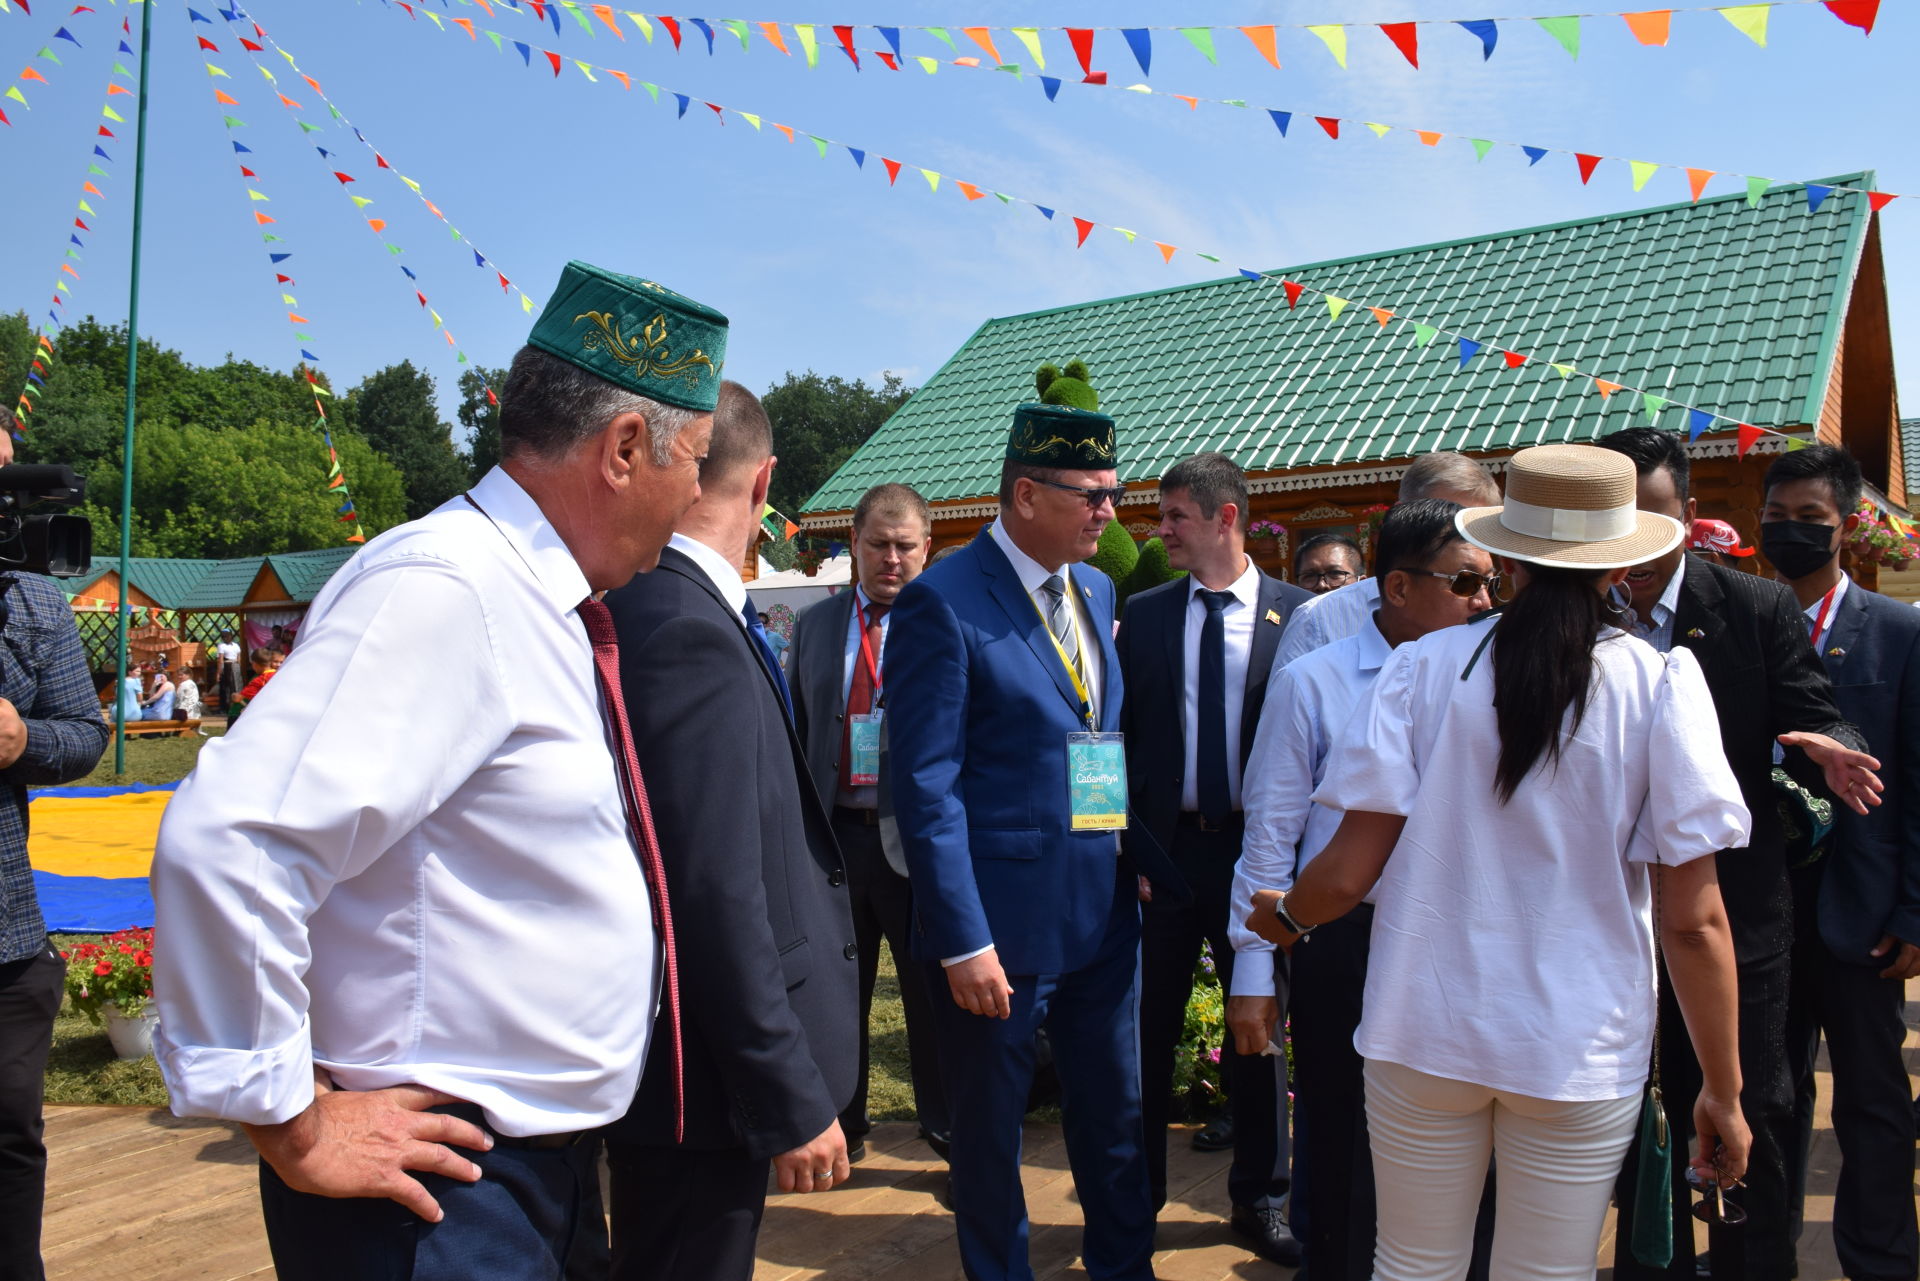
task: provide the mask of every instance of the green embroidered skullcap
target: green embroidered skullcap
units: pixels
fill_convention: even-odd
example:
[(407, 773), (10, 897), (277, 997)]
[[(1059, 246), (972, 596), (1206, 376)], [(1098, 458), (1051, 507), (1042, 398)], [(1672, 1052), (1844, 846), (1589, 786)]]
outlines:
[(716, 408), (729, 324), (725, 315), (651, 281), (612, 272), (577, 260), (568, 263), (546, 307), (529, 336), (527, 343), (640, 395), (662, 403), (707, 413)]
[(1107, 470), (1116, 468), (1115, 420), (1105, 413), (1059, 405), (1028, 403), (1019, 406), (1015, 411), (1005, 455), (1006, 459), (1034, 466), (1071, 470)]

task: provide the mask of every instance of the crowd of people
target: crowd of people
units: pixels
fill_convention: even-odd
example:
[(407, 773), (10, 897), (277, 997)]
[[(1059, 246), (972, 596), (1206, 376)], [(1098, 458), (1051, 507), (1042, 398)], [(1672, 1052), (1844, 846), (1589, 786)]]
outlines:
[[(1620, 1212), (1615, 1277), (1790, 1279), (1804, 1205), (1816, 1046), (1828, 1043), (1843, 1167), (1832, 1217), (1843, 1269), (1858, 1281), (1915, 1277), (1914, 1108), (1901, 1054), (1903, 982), (1920, 970), (1920, 617), (1848, 579), (1838, 556), (1860, 469), (1824, 444), (1780, 455), (1768, 469), (1759, 545), (1782, 582), (1743, 571), (1738, 535), (1693, 524), (1685, 447), (1655, 430), (1519, 451), (1504, 480), (1455, 453), (1416, 459), (1371, 546), (1312, 539), (1283, 583), (1247, 556), (1248, 483), (1231, 458), (1197, 453), (1159, 477), (1160, 536), (1179, 579), (1127, 599), (1086, 563), (1126, 491), (1116, 476), (1128, 433), (1098, 409), (1030, 403), (1012, 411), (995, 520), (936, 559), (928, 504), (904, 482), (873, 487), (853, 512), (854, 585), (801, 614), (783, 663), (742, 584), (779, 446), (755, 396), (722, 377), (726, 318), (653, 282), (572, 263), (511, 368), (501, 404), (502, 463), (461, 498), (368, 544), (319, 594), (289, 661), (169, 805), (156, 853), (158, 1056), (177, 1112), (241, 1122), (260, 1151), (263, 1216), (281, 1278), (749, 1278), (767, 1193), (830, 1193), (865, 1155), (870, 1010), (883, 943), (899, 975), (921, 1138), (948, 1166), (959, 1257), (969, 1279), (1029, 1279), (1020, 1127), (1043, 1064), (1057, 1076), (1089, 1277), (1147, 1281), (1168, 1189), (1169, 1091), (1198, 956), (1209, 945), (1228, 996), (1231, 1167), (1218, 1211), (1254, 1254), (1325, 1281), (1591, 1277), (1609, 1204)], [(1710, 1255), (1693, 1258), (1694, 1218), (1708, 1220)]]

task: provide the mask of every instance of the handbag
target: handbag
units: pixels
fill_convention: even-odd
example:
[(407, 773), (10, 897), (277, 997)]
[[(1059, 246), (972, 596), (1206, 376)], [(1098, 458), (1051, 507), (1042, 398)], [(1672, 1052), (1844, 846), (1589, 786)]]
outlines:
[(1647, 1094), (1643, 1102), (1638, 1134), (1639, 1152), (1633, 1195), (1633, 1226), (1630, 1244), (1633, 1256), (1641, 1264), (1655, 1269), (1670, 1266), (1674, 1251), (1674, 1231), (1672, 1201), (1673, 1177), (1670, 1128), (1663, 1103), (1661, 1077), (1659, 992), (1661, 964), (1660, 939), (1660, 886), (1657, 864), (1649, 872), (1653, 892), (1655, 1016), (1652, 1063)]

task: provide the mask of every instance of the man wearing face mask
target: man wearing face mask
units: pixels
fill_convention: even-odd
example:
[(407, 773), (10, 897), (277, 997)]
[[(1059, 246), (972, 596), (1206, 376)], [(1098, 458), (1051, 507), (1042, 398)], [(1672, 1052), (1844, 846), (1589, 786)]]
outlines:
[[(1764, 579), (1688, 557), (1680, 547), (1628, 573), (1622, 625), (1665, 653), (1678, 645), (1694, 651), (1713, 695), (1725, 751), (1754, 822), (1748, 847), (1719, 853), (1717, 873), (1735, 944), (1739, 989), (1741, 1106), (1754, 1134), (1745, 1187), (1725, 1194), (1747, 1212), (1747, 1222), (1735, 1228), (1709, 1225), (1711, 1275), (1718, 1281), (1790, 1281), (1796, 1272), (1785, 1161), (1794, 1129), (1792, 1085), (1783, 1053), (1794, 925), (1784, 835), (1772, 782), (1775, 743), (1788, 750), (1790, 769), (1823, 773), (1830, 792), (1861, 813), (1878, 801), (1877, 767), (1860, 732), (1835, 708), (1832, 688), (1808, 640), (1808, 628), (1791, 592)], [(1689, 1191), (1681, 1164), (1692, 1124), (1685, 1105), (1701, 1082), (1670, 982), (1661, 982), (1664, 1093), (1674, 1134), (1674, 1254), (1667, 1270), (1648, 1268), (1627, 1248), (1616, 1247), (1616, 1281), (1692, 1281), (1695, 1265)], [(1639, 428), (1613, 433), (1595, 443), (1629, 456), (1637, 467), (1639, 509), (1690, 522), (1695, 515), (1685, 446), (1674, 433)], [(1631, 1242), (1637, 1148), (1623, 1164), (1617, 1242)]]
[(1821, 1035), (1825, 1034), (1833, 1073), (1832, 1120), (1843, 1158), (1833, 1215), (1835, 1246), (1849, 1281), (1891, 1281), (1920, 1274), (1920, 1233), (1913, 1195), (1915, 1125), (1902, 1049), (1906, 1030), (1901, 1010), (1905, 981), (1920, 974), (1920, 774), (1920, 745), (1909, 741), (1920, 729), (1920, 615), (1853, 582), (1839, 565), (1847, 515), (1859, 507), (1863, 481), (1858, 463), (1842, 449), (1815, 445), (1779, 456), (1768, 469), (1759, 546), (1803, 608), (1813, 644), (1831, 678), (1840, 711), (1861, 728), (1881, 764), (1882, 805), (1864, 817), (1840, 810), (1824, 857), (1792, 870), (1796, 920), (1787, 1047), (1801, 1126), (1788, 1161), (1797, 1224), (1803, 1200), (1815, 1087), (1814, 1065)]

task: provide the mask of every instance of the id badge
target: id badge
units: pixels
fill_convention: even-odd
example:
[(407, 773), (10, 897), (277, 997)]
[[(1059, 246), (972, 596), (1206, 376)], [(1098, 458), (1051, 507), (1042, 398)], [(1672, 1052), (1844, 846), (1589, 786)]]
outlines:
[(882, 713), (870, 713), (849, 716), (849, 775), (845, 784), (853, 787), (874, 785), (879, 782), (878, 769)]
[(1069, 797), (1072, 830), (1124, 830), (1127, 826), (1128, 789), (1123, 739), (1121, 733), (1072, 733), (1067, 736)]

